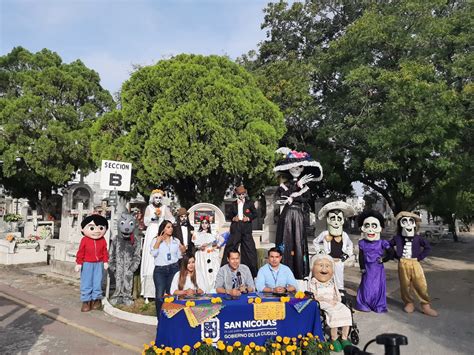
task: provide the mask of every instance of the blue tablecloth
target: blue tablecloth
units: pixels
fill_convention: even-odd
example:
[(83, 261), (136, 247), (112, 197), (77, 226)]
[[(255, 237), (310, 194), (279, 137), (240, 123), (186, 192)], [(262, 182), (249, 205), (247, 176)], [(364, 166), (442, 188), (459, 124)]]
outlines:
[[(292, 305), (286, 303), (286, 316), (284, 320), (254, 320), (253, 304), (248, 304), (248, 296), (244, 295), (238, 300), (226, 300), (223, 295), (217, 295), (222, 298), (224, 306), (216, 317), (194, 328), (190, 327), (184, 309), (169, 320), (163, 313), (160, 314), (155, 342), (159, 346), (181, 347), (185, 345), (192, 345), (204, 338), (211, 338), (215, 341), (220, 340), (233, 343), (238, 340), (244, 344), (254, 342), (258, 345), (263, 345), (268, 337), (282, 336), (295, 337), (300, 334), (304, 335), (309, 332), (323, 339), (318, 303), (313, 301), (299, 314)], [(209, 300), (203, 301), (196, 300), (196, 305), (210, 302)], [(276, 301), (276, 299), (267, 299), (263, 298), (263, 302), (268, 301)]]

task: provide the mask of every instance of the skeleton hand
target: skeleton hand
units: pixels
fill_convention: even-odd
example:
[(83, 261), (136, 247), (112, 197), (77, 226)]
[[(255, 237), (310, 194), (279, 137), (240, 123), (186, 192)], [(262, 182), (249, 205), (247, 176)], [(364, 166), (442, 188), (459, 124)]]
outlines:
[(82, 265), (78, 264), (76, 264), (75, 268), (75, 272), (77, 272), (81, 271)]
[(291, 205), (293, 201), (293, 198), (290, 196), (281, 196), (281, 199), (276, 201), (277, 204), (287, 204)]
[(298, 187), (302, 188), (303, 186), (312, 181), (314, 181), (317, 179), (311, 174), (307, 174), (303, 176), (302, 176), (298, 182), (297, 183)]

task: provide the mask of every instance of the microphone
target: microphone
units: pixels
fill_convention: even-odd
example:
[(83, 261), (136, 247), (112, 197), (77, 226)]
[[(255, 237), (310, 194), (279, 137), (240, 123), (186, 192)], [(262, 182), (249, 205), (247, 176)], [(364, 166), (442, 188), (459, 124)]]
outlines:
[(242, 284), (242, 279), (240, 271), (237, 271), (236, 275), (237, 277), (237, 287), (240, 287)]

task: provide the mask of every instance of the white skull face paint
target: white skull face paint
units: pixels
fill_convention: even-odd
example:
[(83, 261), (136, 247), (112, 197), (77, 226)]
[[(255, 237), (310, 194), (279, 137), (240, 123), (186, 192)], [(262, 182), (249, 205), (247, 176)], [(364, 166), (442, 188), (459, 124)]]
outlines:
[(412, 217), (402, 217), (399, 223), (402, 229), (402, 236), (409, 237), (414, 237), (415, 233), (416, 226), (416, 222), (414, 218)]
[(344, 212), (336, 210), (332, 210), (334, 211), (329, 211), (326, 220), (329, 233), (333, 236), (342, 236), (344, 219), (343, 213)]
[(375, 241), (380, 239), (380, 234), (382, 230), (382, 228), (380, 222), (377, 218), (373, 217), (367, 217), (364, 221), (362, 226), (361, 229), (363, 238), (368, 240), (371, 241)]
[(305, 168), (301, 165), (299, 166), (293, 167), (289, 169), (290, 174), (295, 178), (298, 178), (301, 174), (304, 169)]
[(162, 202), (163, 195), (162, 197), (162, 195), (157, 193), (153, 197), (153, 204), (158, 205)]
[(237, 195), (238, 199), (243, 201), (244, 199), (245, 201), (246, 195), (244, 192), (243, 194), (239, 194)]

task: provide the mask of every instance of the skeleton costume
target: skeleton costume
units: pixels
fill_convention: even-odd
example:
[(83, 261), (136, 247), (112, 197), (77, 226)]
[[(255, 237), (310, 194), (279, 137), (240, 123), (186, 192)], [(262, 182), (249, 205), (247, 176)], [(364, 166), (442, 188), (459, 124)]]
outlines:
[(284, 206), (279, 217), (276, 234), (276, 246), (282, 251), (283, 255), (282, 263), (290, 267), (296, 279), (302, 279), (309, 275), (309, 258), (307, 241), (307, 237), (305, 231), (308, 220), (306, 216), (309, 212), (309, 207), (307, 203), (310, 197), (310, 189), (307, 183), (322, 180), (322, 168), (320, 164), (312, 159), (308, 153), (293, 151), (288, 148), (280, 148), (276, 152), (284, 154), (284, 158), (278, 162), (274, 170), (280, 177), (289, 179), (285, 182), (282, 182), (278, 188), (275, 194), (276, 203)]
[(353, 244), (348, 235), (343, 230), (344, 218), (353, 216), (355, 212), (352, 206), (342, 201), (336, 201), (327, 204), (322, 207), (318, 214), (318, 219), (322, 220), (325, 216), (328, 229), (320, 233), (313, 242), (317, 253), (323, 253), (329, 255), (333, 258), (334, 266), (334, 277), (338, 290), (344, 290), (344, 262), (353, 255)]
[(362, 273), (362, 278), (357, 293), (356, 309), (365, 312), (373, 311), (378, 313), (387, 312), (386, 293), (386, 277), (383, 262), (389, 260), (391, 255), (388, 251), (391, 249), (388, 241), (380, 239), (380, 234), (384, 225), (384, 221), (383, 217), (379, 212), (373, 211), (364, 211), (359, 217), (359, 225), (361, 228), (363, 238), (359, 242), (359, 262)]
[(432, 316), (437, 316), (437, 312), (431, 309), (427, 283), (420, 261), (426, 258), (431, 250), (430, 243), (420, 235), (415, 234), (419, 228), (419, 224), (421, 220), (419, 216), (411, 212), (403, 211), (396, 215), (398, 234), (390, 241), (390, 245), (395, 248), (395, 258), (399, 260), (398, 267), (398, 271), (400, 283), (401, 298), (405, 305), (405, 311), (411, 314), (414, 310), (414, 301), (410, 290), (413, 290), (420, 301), (423, 313)]
[(154, 259), (150, 253), (152, 246), (153, 239), (157, 236), (159, 225), (166, 219), (174, 223), (174, 218), (169, 207), (163, 204), (164, 191), (157, 189), (152, 191), (149, 203), (145, 211), (144, 219), (144, 223), (147, 227), (143, 246), (142, 259), (140, 271), (141, 281), (141, 295), (145, 298), (155, 298), (155, 287), (153, 279), (153, 274), (155, 266)]

